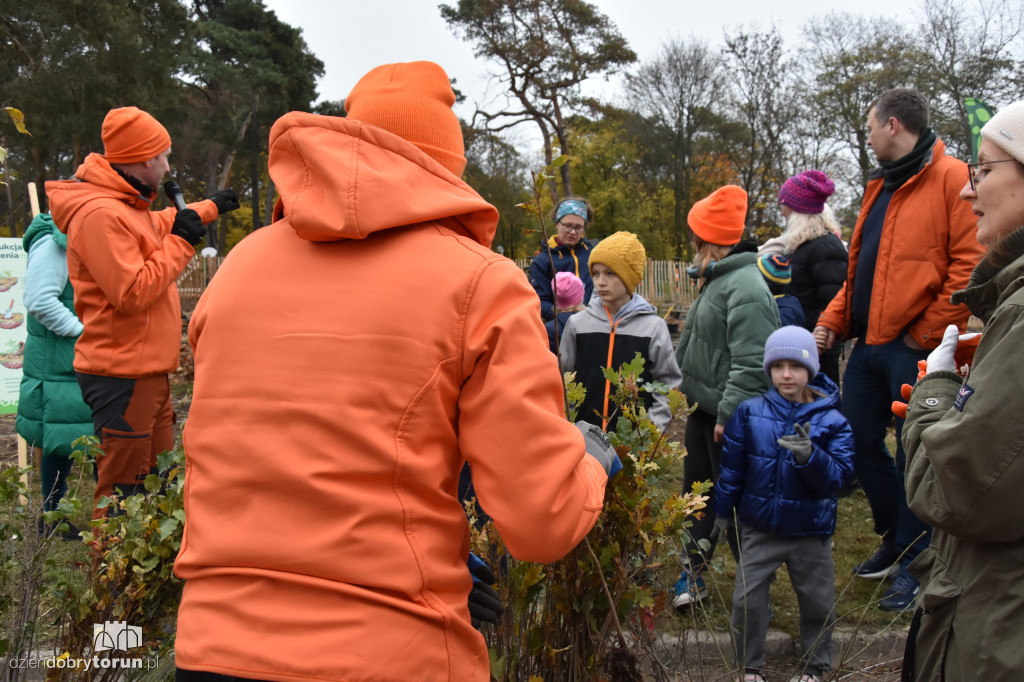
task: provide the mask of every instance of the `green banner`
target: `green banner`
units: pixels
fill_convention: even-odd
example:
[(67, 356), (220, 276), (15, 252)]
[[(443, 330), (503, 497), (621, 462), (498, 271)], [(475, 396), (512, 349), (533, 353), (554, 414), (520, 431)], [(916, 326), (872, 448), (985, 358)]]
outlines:
[(978, 158), (978, 152), (981, 138), (980, 135), (981, 128), (991, 119), (994, 113), (991, 107), (979, 99), (969, 97), (964, 99), (968, 119), (971, 130), (972, 142), (972, 162), (976, 163)]

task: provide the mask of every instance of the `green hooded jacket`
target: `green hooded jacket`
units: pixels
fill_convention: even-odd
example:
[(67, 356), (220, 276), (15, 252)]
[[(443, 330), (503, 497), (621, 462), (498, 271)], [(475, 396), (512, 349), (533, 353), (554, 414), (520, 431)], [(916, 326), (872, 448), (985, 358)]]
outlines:
[(935, 529), (930, 546), (909, 568), (922, 581), (917, 603), (922, 615), (915, 638), (914, 680), (1018, 680), (1024, 670), (1024, 475), (1024, 401), (1020, 389), (1024, 382), (1020, 350), (1024, 344), (1024, 227), (1009, 236), (1004, 244), (1015, 259), (1003, 268), (995, 267), (987, 257), (975, 269), (967, 288), (952, 295), (952, 303), (964, 302), (986, 325), (967, 378), (943, 370), (928, 374), (914, 388), (902, 437), (907, 456), (906, 487), (909, 506), (916, 516)]
[[(31, 446), (40, 447), (45, 455), (70, 455), (73, 441), (81, 436), (93, 433), (91, 409), (84, 402), (73, 369), (74, 347), (77, 336), (61, 336), (51, 331), (30, 313), (26, 321), (27, 333), (23, 359), (24, 363), (16, 422), (16, 430)], [(66, 237), (56, 226), (48, 214), (39, 214), (33, 219), (23, 239), (23, 248), (28, 252), (39, 240), (52, 239), (60, 248), (55, 250), (56, 256), (66, 259)], [(58, 301), (74, 315), (72, 286), (68, 280), (58, 296)], [(51, 264), (42, 260), (32, 260), (32, 268), (48, 268)], [(26, 294), (26, 306), (30, 297)]]
[(733, 251), (722, 260), (710, 264), (703, 273), (706, 282), (686, 317), (685, 326), (676, 348), (676, 355), (683, 377), (681, 389), (691, 405), (697, 403), (700, 410), (716, 417), (716, 423), (724, 426), (741, 401), (763, 394), (771, 386), (763, 367), (764, 347), (768, 336), (780, 326), (779, 312), (771, 293), (756, 266), (757, 251)]

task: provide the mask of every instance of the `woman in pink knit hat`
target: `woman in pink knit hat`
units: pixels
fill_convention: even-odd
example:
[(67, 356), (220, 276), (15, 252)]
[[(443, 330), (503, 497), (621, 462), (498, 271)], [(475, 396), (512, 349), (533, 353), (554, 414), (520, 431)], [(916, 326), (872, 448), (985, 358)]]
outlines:
[[(819, 315), (842, 287), (847, 277), (848, 253), (838, 235), (839, 225), (826, 201), (834, 192), (834, 184), (823, 171), (811, 169), (792, 176), (781, 187), (778, 194), (781, 211), (786, 220), (786, 228), (779, 240), (785, 253), (790, 256), (791, 278), (788, 292), (801, 303), (805, 319), (804, 326), (811, 332), (816, 326)], [(820, 357), (821, 371), (835, 382), (839, 383), (839, 364), (840, 348), (838, 344)]]

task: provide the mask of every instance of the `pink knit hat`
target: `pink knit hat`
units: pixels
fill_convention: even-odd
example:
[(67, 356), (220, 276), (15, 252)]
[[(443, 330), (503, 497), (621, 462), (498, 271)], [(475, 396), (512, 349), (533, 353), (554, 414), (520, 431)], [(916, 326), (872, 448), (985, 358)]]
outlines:
[(821, 170), (811, 169), (802, 172), (788, 179), (781, 187), (778, 194), (779, 202), (802, 214), (818, 214), (822, 213), (826, 201), (835, 191), (834, 183)]
[(557, 289), (557, 293), (556, 304), (558, 308), (570, 308), (580, 304), (584, 296), (584, 285), (581, 279), (571, 272), (557, 272), (551, 286)]

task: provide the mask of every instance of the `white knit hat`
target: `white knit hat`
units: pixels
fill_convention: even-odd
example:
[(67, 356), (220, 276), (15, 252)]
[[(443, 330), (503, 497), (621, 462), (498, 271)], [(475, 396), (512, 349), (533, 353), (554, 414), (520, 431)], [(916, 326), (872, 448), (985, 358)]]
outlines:
[(981, 130), (981, 136), (996, 145), (1009, 154), (1019, 162), (1024, 164), (1024, 100), (1013, 103), (998, 111)]

